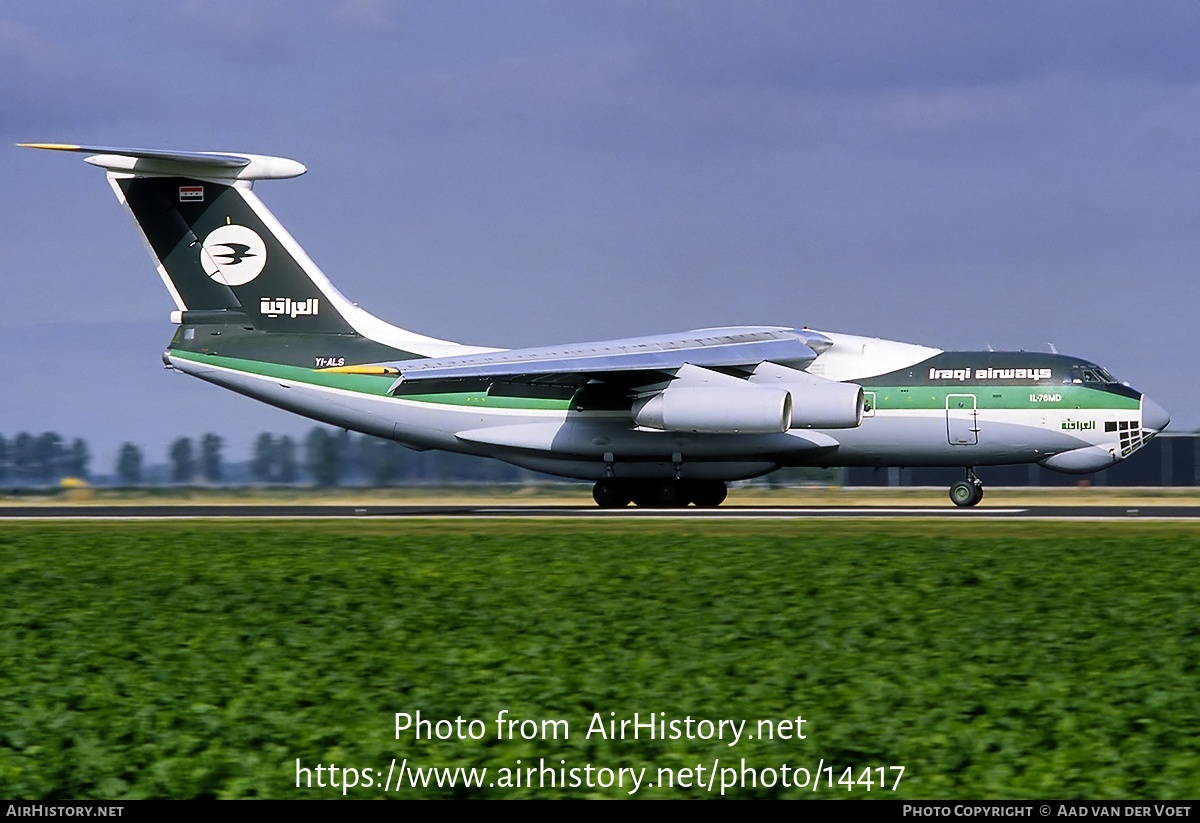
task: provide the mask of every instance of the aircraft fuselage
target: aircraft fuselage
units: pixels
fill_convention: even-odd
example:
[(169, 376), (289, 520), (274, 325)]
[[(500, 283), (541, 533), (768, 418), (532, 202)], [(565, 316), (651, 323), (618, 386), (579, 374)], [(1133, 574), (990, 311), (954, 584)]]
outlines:
[(231, 355), (255, 351), (259, 342), (204, 325), (181, 327), (165, 357), (173, 368), (288, 410), (334, 425), (395, 440), (418, 449), (434, 448), (497, 458), (545, 473), (590, 480), (608, 477), (732, 480), (758, 476), (783, 466), (981, 466), (1038, 462), (1064, 471), (1096, 471), (1126, 458), (1166, 423), (1163, 412), (1139, 392), (1113, 380), (1095, 363), (1066, 355), (1025, 352), (944, 352), (903, 343), (824, 332), (835, 344), (815, 360), (808, 371), (831, 379), (862, 385), (865, 402), (860, 426), (834, 429), (796, 427), (782, 433), (758, 434), (658, 431), (636, 426), (630, 416), (631, 399), (607, 387), (522, 383), (472, 379), (416, 384), (411, 391), (391, 395), (392, 376), (330, 372), (327, 366), (370, 357), (349, 337), (344, 352), (324, 338), (266, 336), (276, 362), (281, 351), (291, 351), (295, 365)]

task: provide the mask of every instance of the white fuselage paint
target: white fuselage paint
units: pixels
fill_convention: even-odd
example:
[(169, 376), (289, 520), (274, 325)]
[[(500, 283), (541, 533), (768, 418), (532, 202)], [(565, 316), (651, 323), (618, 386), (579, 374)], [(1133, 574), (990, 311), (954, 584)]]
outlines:
[(817, 357), (805, 370), (812, 374), (836, 381), (859, 381), (877, 375), (886, 374), (923, 361), (941, 353), (940, 349), (900, 342), (839, 333), (812, 330), (830, 339), (833, 345)]
[[(1098, 447), (1115, 462), (1123, 458), (1116, 433), (1106, 431), (1105, 422), (1140, 419), (1140, 412), (1123, 409), (1063, 409), (1048, 405), (1025, 409), (977, 409), (969, 423), (979, 434), (972, 444), (954, 444), (948, 435), (948, 415), (945, 409), (877, 410), (856, 428), (792, 431), (780, 434), (702, 434), (644, 430), (635, 426), (628, 412), (590, 412), (469, 407), (369, 394), (265, 376), (171, 356), (170, 363), (178, 370), (270, 404), (333, 425), (391, 439), (416, 448), (432, 448), (493, 457), (545, 472), (586, 479), (605, 477), (612, 457), (615, 476), (669, 476), (679, 469), (686, 478), (738, 479), (763, 474), (781, 466), (975, 466), (1031, 463), (1083, 448)], [(824, 355), (826, 376), (864, 380), (882, 371), (895, 371), (939, 352), (935, 349), (823, 332), (836, 342)]]

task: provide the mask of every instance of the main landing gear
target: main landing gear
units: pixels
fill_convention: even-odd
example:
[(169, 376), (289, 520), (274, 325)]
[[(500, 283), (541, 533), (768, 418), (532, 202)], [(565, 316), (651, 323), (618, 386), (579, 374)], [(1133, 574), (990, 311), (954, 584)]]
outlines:
[(983, 484), (975, 474), (972, 468), (966, 468), (966, 480), (955, 483), (949, 490), (949, 497), (956, 506), (963, 507), (973, 507), (983, 499), (984, 493)]
[(703, 508), (718, 507), (727, 497), (727, 487), (723, 481), (698, 480), (655, 480), (645, 481), (616, 478), (605, 478), (595, 483), (593, 490), (594, 501), (602, 508), (618, 508), (627, 506), (631, 502), (640, 507), (669, 508), (682, 508), (691, 504)]

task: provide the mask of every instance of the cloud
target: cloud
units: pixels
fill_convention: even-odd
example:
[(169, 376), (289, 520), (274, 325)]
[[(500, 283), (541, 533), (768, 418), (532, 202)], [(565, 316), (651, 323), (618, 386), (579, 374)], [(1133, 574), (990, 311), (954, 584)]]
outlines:
[(373, 31), (387, 31), (393, 29), (396, 25), (397, 4), (388, 0), (341, 0), (332, 7), (331, 19), (336, 23), (352, 28)]
[(128, 118), (129, 110), (139, 105), (144, 106), (153, 93), (149, 82), (115, 61), (88, 51), (75, 50), (47, 37), (29, 25), (7, 19), (0, 19), (0, 108), (5, 112), (4, 131), (26, 140), (36, 131), (78, 126), (116, 117)]
[(215, 43), (246, 43), (268, 35), (300, 26), (309, 16), (284, 0), (256, 0), (252, 3), (242, 3), (217, 0), (181, 0), (173, 5), (168, 5), (163, 9), (176, 27), (191, 34), (194, 38)]
[[(446, 44), (444, 60), (405, 64), (397, 58), (391, 86), (374, 91), (384, 99), (379, 116), (401, 132), (418, 122), (432, 129), (501, 129), (526, 136), (595, 144), (616, 139), (728, 143), (734, 139), (757, 145), (841, 138), (848, 130), (869, 127), (921, 134), (1030, 125), (1060, 117), (1059, 109), (1104, 104), (1100, 96), (1081, 101), (1081, 90), (1177, 89), (1200, 83), (1200, 65), (1188, 43), (1200, 40), (1200, 15), (1183, 15), (1173, 5), (1153, 3), (1142, 9), (1102, 1), (1088, 6), (1049, 2), (889, 2), (721, 3), (686, 1), (552, 7), (553, 14), (536, 14), (524, 3), (500, 22), (454, 15), (429, 31)], [(489, 40), (487, 25), (511, 27)], [(595, 32), (587, 43), (578, 36), (585, 30)]]
[(1051, 76), (985, 85), (966, 85), (895, 89), (873, 95), (865, 101), (864, 112), (877, 126), (909, 132), (928, 133), (948, 130), (1009, 128), (1053, 117), (1081, 86), (1076, 78), (1057, 74)]
[(165, 10), (173, 26), (213, 45), (259, 43), (265, 38), (269, 41), (302, 33), (312, 37), (328, 33), (330, 25), (345, 30), (388, 31), (395, 27), (399, 6), (390, 0), (342, 0), (329, 4), (298, 4), (284, 0), (256, 0), (252, 4), (238, 0), (181, 0), (173, 5), (166, 5)]
[(853, 93), (903, 87), (925, 88), (1000, 85), (1063, 72), (1103, 78), (1136, 77), (1158, 82), (1185, 83), (1200, 81), (1200, 62), (1194, 57), (1194, 44), (1200, 37), (1200, 18), (1188, 4), (1161, 2), (1137, 3), (1098, 2), (1085, 4), (1036, 0), (964, 3), (953, 0), (919, 0), (899, 4), (888, 0), (862, 0), (853, 4), (830, 0), (811, 0), (805, 3), (743, 2), (735, 5), (692, 0), (648, 6), (643, 27), (651, 67), (681, 83), (772, 86)]

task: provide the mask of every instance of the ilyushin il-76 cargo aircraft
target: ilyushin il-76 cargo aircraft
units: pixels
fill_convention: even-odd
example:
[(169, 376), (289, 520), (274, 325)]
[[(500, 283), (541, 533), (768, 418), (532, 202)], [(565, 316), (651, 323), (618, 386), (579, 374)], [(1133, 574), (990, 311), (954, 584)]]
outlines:
[(252, 191), (255, 181), (301, 176), (307, 168), (291, 159), (251, 154), (167, 151), (26, 143), (34, 148), (89, 153), (86, 162), (106, 170), (111, 188), (139, 225), (176, 308), (170, 319), (178, 327), (162, 358), (168, 367), (308, 418), (399, 442), (414, 449), (439, 449), (494, 458), (548, 474), (594, 481), (593, 497), (600, 506), (713, 507), (725, 501), (728, 483), (792, 466), (945, 466), (965, 469), (948, 494), (956, 506), (974, 506), (984, 494), (976, 469), (992, 465), (1033, 463), (1064, 472), (1087, 474), (1124, 460), (1167, 426), (1170, 417), (1159, 405), (1088, 360), (1054, 353), (955, 351), (805, 328), (741, 326), (511, 350), (469, 346), (421, 335), (386, 323), (346, 300)]

